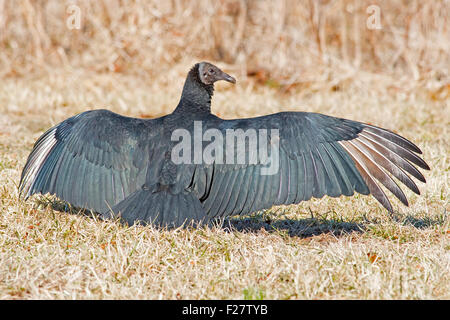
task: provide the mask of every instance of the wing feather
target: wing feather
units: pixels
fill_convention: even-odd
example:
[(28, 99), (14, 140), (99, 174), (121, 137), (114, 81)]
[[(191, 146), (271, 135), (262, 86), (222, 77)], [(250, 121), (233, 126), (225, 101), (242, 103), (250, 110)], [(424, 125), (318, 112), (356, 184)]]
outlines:
[(74, 205), (101, 212), (107, 209), (107, 204), (113, 205), (119, 202), (143, 184), (149, 164), (148, 146), (140, 149), (138, 145), (146, 145), (144, 141), (149, 141), (159, 133), (151, 131), (154, 126), (154, 120), (146, 120), (129, 118), (121, 116), (106, 110), (96, 110), (85, 112), (68, 119), (45, 132), (36, 142), (23, 170), (19, 188), (20, 194), (26, 197), (38, 193), (51, 193)]
[[(352, 196), (355, 191), (362, 194), (372, 194), (390, 213), (394, 210), (387, 196), (381, 187), (382, 184), (403, 203), (408, 206), (406, 195), (392, 177), (396, 178), (414, 192), (419, 193), (417, 186), (408, 174), (422, 181), (426, 180), (414, 165), (429, 170), (428, 165), (415, 153), (421, 153), (420, 149), (410, 141), (390, 131), (362, 123), (318, 114), (297, 112), (299, 113), (281, 113), (259, 118), (234, 120), (223, 120), (225, 129), (278, 129), (280, 133), (279, 171), (272, 175), (264, 176), (260, 174), (261, 164), (232, 166), (228, 165), (234, 172), (215, 164), (216, 180), (225, 175), (230, 175), (231, 179), (225, 179), (223, 186), (216, 183), (210, 184), (211, 192), (206, 198), (208, 205), (205, 209), (208, 215), (214, 216), (218, 214), (222, 216), (237, 214), (243, 214), (270, 207), (275, 204), (290, 204), (308, 200), (312, 197), (319, 198), (325, 195), (336, 197), (343, 195)], [(219, 188), (223, 189), (225, 194), (218, 196)]]

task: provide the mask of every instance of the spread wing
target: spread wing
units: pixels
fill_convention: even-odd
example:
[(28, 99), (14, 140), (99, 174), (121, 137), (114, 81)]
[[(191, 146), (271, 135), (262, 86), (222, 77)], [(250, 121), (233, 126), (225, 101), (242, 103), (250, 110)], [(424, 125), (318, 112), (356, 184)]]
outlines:
[(94, 110), (79, 114), (64, 121), (45, 132), (36, 142), (23, 170), (19, 190), (21, 195), (28, 196), (38, 193), (46, 193), (55, 194), (60, 198), (76, 206), (90, 209), (98, 212), (102, 212), (121, 201), (144, 184), (151, 157), (150, 140), (157, 135), (155, 122), (159, 119), (151, 120), (137, 119), (125, 117), (106, 110)]
[(276, 205), (298, 203), (314, 197), (319, 199), (325, 195), (336, 197), (343, 195), (352, 196), (355, 191), (362, 194), (372, 194), (388, 211), (393, 212), (392, 205), (380, 185), (384, 185), (389, 190), (407, 206), (406, 196), (391, 176), (395, 177), (418, 195), (419, 190), (410, 175), (425, 183), (425, 177), (417, 170), (416, 165), (424, 169), (429, 169), (428, 165), (418, 156), (421, 152), (418, 147), (406, 139), (388, 130), (354, 121), (336, 118), (314, 113), (290, 112), (249, 119), (225, 120), (220, 124), (220, 130), (225, 134), (226, 129), (241, 129), (245, 131), (249, 129), (279, 129), (279, 170), (273, 175), (261, 175), (261, 168), (268, 166), (260, 162), (252, 164), (225, 164), (197, 165), (190, 187), (197, 195), (210, 218), (249, 213)]
[[(208, 221), (213, 218), (253, 212), (276, 205), (298, 203), (314, 197), (352, 195), (356, 192), (363, 194), (371, 194), (392, 213), (392, 205), (381, 187), (382, 184), (407, 206), (408, 202), (405, 195), (392, 177), (396, 178), (414, 192), (419, 194), (419, 190), (411, 176), (423, 182), (425, 178), (415, 166), (429, 170), (428, 166), (417, 154), (421, 153), (420, 149), (408, 140), (388, 130), (362, 123), (313, 113), (280, 113), (258, 118), (231, 120), (212, 119), (204, 123), (219, 132), (225, 137), (228, 129), (247, 131), (265, 129), (268, 134), (266, 144), (268, 152), (278, 150), (276, 170), (270, 174), (263, 174), (263, 169), (269, 165), (256, 156), (256, 161), (250, 162), (251, 150), (238, 150), (236, 145), (233, 153), (245, 152), (246, 163), (203, 163), (179, 164), (175, 171), (167, 158), (167, 151), (170, 145), (164, 132), (163, 118), (148, 120), (129, 118), (104, 110), (86, 112), (65, 120), (42, 135), (34, 146), (22, 173), (19, 191), (27, 197), (36, 193), (51, 193), (72, 204), (106, 214), (120, 212), (125, 221), (131, 223), (138, 220), (180, 224), (184, 221)], [(223, 144), (221, 153), (226, 155), (227, 147)], [(276, 129), (278, 136), (271, 132)], [(272, 150), (274, 144), (279, 147)]]

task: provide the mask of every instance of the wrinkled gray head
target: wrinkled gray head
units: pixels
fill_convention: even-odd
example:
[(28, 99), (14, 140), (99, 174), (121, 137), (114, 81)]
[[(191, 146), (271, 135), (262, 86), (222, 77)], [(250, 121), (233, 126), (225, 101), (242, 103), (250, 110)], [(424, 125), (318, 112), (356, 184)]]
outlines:
[(211, 85), (215, 82), (220, 80), (224, 80), (228, 82), (235, 83), (236, 83), (236, 79), (224, 72), (214, 65), (210, 63), (206, 62), (200, 62), (199, 65), (198, 70), (199, 74), (198, 75), (201, 82), (206, 85)]

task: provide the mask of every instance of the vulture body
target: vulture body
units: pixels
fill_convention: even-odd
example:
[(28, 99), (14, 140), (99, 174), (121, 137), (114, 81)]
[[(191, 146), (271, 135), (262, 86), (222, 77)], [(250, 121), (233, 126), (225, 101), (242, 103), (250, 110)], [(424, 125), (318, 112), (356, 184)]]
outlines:
[[(233, 215), (246, 214), (281, 204), (293, 204), (327, 195), (334, 197), (342, 195), (350, 196), (357, 192), (365, 195), (372, 194), (388, 211), (393, 212), (392, 205), (380, 185), (385, 185), (403, 204), (408, 205), (406, 196), (391, 176), (396, 178), (414, 192), (421, 194), (411, 176), (425, 183), (425, 178), (415, 166), (429, 170), (428, 166), (418, 155), (422, 151), (410, 141), (388, 130), (358, 122), (315, 113), (297, 112), (283, 112), (255, 118), (224, 120), (212, 114), (210, 110), (215, 81), (222, 80), (234, 83), (235, 79), (206, 61), (195, 65), (188, 74), (179, 104), (173, 113), (156, 119), (140, 119), (125, 117), (106, 110), (87, 111), (65, 120), (47, 131), (37, 140), (22, 172), (19, 192), (27, 198), (34, 194), (54, 194), (72, 205), (94, 211), (106, 218), (120, 217), (125, 223), (152, 223), (159, 226), (178, 226), (188, 223), (206, 223), (214, 219)], [(196, 122), (202, 124), (204, 130), (212, 129), (225, 136), (228, 130), (277, 130), (278, 137), (268, 134), (267, 147), (278, 144), (278, 170), (270, 175), (260, 173), (267, 164), (260, 160), (237, 163), (203, 162), (175, 164), (171, 156), (176, 143), (172, 138), (175, 130), (182, 129), (192, 133)]]

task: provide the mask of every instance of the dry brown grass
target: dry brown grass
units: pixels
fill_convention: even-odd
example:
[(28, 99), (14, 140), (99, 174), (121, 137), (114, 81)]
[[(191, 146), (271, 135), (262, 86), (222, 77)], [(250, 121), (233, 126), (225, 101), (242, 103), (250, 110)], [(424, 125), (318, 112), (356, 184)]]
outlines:
[[(57, 1), (23, 1), (0, 1), (0, 224), (0, 299), (32, 298), (69, 299), (205, 299), (209, 298), (328, 299), (450, 299), (449, 175), (450, 39), (448, 1), (378, 1), (382, 11), (382, 30), (354, 29), (367, 17), (366, 8), (370, 2), (350, 1), (297, 2), (240, 1), (154, 2), (150, 4), (94, 1), (76, 1), (82, 9), (83, 26), (82, 30), (68, 30), (65, 25), (67, 3)], [(202, 58), (214, 61), (238, 78), (238, 85), (219, 85), (213, 101), (213, 112), (225, 118), (252, 116), (287, 110), (314, 111), (371, 123), (395, 130), (419, 145), (432, 171), (426, 172), (427, 184), (419, 185), (422, 196), (407, 192), (411, 205), (409, 209), (394, 201), (397, 214), (392, 217), (372, 198), (362, 196), (318, 199), (298, 205), (276, 208), (247, 217), (235, 218), (220, 226), (197, 229), (161, 230), (150, 227), (126, 227), (114, 222), (102, 222), (84, 215), (64, 213), (64, 204), (44, 196), (34, 197), (26, 202), (18, 200), (17, 186), (21, 170), (32, 145), (45, 129), (74, 114), (88, 109), (105, 108), (131, 116), (155, 117), (172, 111), (178, 100), (185, 74), (192, 64)]]
[[(50, 70), (56, 66), (89, 69), (96, 72), (111, 72), (149, 74), (153, 76), (166, 71), (186, 56), (225, 61), (244, 74), (261, 72), (281, 85), (308, 85), (312, 83), (336, 85), (352, 80), (362, 81), (361, 73), (375, 80), (403, 80), (402, 87), (412, 79), (417, 81), (435, 79), (449, 79), (450, 32), (449, 27), (450, 5), (448, 1), (358, 1), (350, 0), (296, 1), (292, 0), (266, 1), (221, 0), (212, 2), (208, 0), (188, 1), (128, 1), (112, 0), (90, 1), (86, 0), (68, 1), (25, 0), (19, 2), (4, 0), (0, 2), (0, 73), (7, 76), (22, 75), (34, 71)], [(76, 4), (80, 10), (80, 29), (68, 29), (67, 24), (71, 22), (70, 4)], [(372, 4), (380, 9), (380, 29), (368, 29), (372, 10), (367, 11)]]

